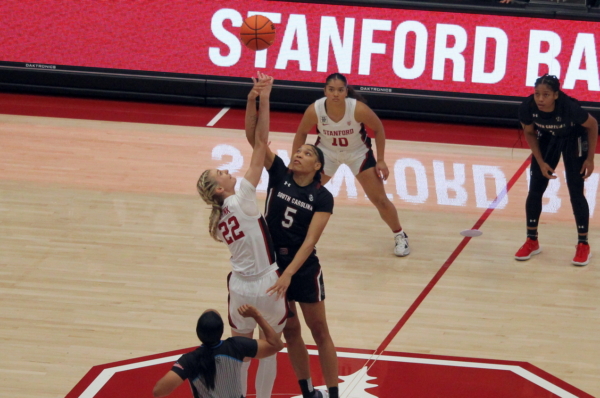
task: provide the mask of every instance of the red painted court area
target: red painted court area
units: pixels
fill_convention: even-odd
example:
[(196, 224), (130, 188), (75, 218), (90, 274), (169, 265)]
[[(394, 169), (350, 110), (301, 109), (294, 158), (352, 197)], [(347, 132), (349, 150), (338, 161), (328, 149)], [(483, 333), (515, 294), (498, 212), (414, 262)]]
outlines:
[[(588, 397), (588, 395), (528, 363), (434, 356), (414, 355), (403, 353), (386, 353), (376, 359), (369, 368), (365, 366), (365, 358), (372, 356), (366, 351), (338, 349), (340, 376), (340, 396), (347, 398), (402, 397), (440, 397), (453, 398), (476, 397), (496, 398), (545, 397)], [(140, 358), (94, 367), (69, 394), (65, 398), (103, 398), (149, 396), (156, 381), (169, 370), (174, 360), (190, 348), (150, 357)], [(272, 396), (302, 398), (294, 392), (299, 389), (285, 353), (279, 353), (277, 378)], [(312, 346), (311, 355), (311, 368), (316, 370), (314, 380), (316, 387), (322, 387), (323, 381), (320, 376), (318, 356)], [(176, 398), (192, 398), (192, 393), (188, 384), (184, 383), (170, 396)], [(252, 365), (248, 379), (249, 397), (253, 396), (256, 364)]]
[[(343, 398), (400, 397), (591, 397), (584, 392), (527, 363), (463, 358), (433, 356), (386, 352), (386, 348), (434, 287), (472, 238), (465, 237), (405, 313), (401, 315), (395, 325), (374, 352), (339, 348), (340, 380), (340, 393)], [(223, 111), (219, 108), (136, 103), (132, 102), (45, 97), (26, 95), (0, 94), (0, 105), (3, 113), (10, 114), (145, 123), (239, 129), (244, 127), (244, 109), (234, 109)], [(178, 356), (191, 349), (183, 350), (115, 363), (96, 366), (68, 393), (67, 398), (112, 398), (150, 396), (153, 385), (171, 366)], [(384, 120), (387, 138), (416, 141), (507, 147), (522, 147), (528, 145), (520, 139), (516, 129), (496, 128), (407, 121)], [(280, 352), (274, 396), (295, 397), (298, 387), (286, 354)], [(295, 132), (302, 115), (298, 113), (271, 112), (271, 131)], [(521, 166), (507, 184), (506, 188), (481, 215), (473, 229), (479, 229), (528, 166), (529, 158)], [(320, 376), (318, 357), (313, 350), (311, 358), (315, 385), (324, 384)], [(172, 397), (192, 397), (187, 382)], [(252, 396), (255, 367), (253, 365), (249, 379), (249, 396)]]

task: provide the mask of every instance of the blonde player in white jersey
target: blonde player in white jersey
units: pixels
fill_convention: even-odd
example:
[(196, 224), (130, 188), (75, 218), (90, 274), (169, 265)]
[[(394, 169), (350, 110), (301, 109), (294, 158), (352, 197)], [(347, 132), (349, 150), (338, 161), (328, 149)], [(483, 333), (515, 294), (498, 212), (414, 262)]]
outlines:
[[(249, 168), (240, 183), (239, 192), (235, 191), (236, 179), (226, 170), (210, 169), (203, 172), (197, 183), (198, 192), (204, 201), (212, 207), (209, 224), (210, 235), (216, 240), (225, 242), (230, 250), (232, 270), (228, 278), (229, 298), (229, 320), (233, 336), (253, 337), (253, 332), (257, 324), (253, 318), (243, 318), (236, 309), (246, 303), (255, 306), (280, 337), (289, 314), (285, 299), (274, 295), (268, 295), (266, 291), (278, 281), (278, 272), (274, 247), (265, 220), (258, 210), (256, 199), (256, 187), (261, 177), (268, 141), (269, 117), (269, 97), (273, 82), (273, 78), (258, 72), (258, 79), (253, 78), (254, 86), (248, 96), (248, 106), (256, 106), (256, 97), (260, 95), (260, 106), (257, 118), (246, 116), (246, 128), (255, 129), (256, 144), (254, 146)], [(260, 359), (255, 384), (258, 398), (270, 398), (277, 370), (276, 355)], [(242, 368), (242, 383), (245, 397), (247, 386), (247, 373), (250, 362), (248, 357)]]
[[(315, 145), (323, 151), (325, 158), (324, 174), (321, 181), (325, 185), (342, 164), (346, 164), (356, 177), (370, 200), (377, 208), (383, 220), (393, 232), (395, 241), (394, 254), (400, 257), (407, 256), (410, 252), (407, 235), (402, 229), (396, 208), (386, 195), (383, 183), (389, 176), (389, 170), (384, 160), (385, 148), (385, 133), (380, 119), (363, 101), (362, 97), (347, 84), (347, 80), (342, 74), (334, 73), (326, 78), (325, 96), (309, 106), (305, 112), (293, 142), (292, 154), (305, 143), (309, 132), (316, 124), (318, 136)], [(371, 147), (371, 141), (365, 129), (365, 125), (374, 130), (377, 153), (376, 160)]]

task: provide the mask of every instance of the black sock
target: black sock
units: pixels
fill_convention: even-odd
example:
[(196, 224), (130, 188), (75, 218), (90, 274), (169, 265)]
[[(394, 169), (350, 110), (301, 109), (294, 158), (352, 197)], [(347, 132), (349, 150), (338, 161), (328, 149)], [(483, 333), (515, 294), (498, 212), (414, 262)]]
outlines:
[(537, 229), (533, 230), (529, 229), (527, 229), (527, 237), (531, 239), (532, 240), (536, 241), (538, 237), (538, 234)]
[(578, 243), (583, 243), (587, 245), (588, 243), (587, 234), (585, 235), (578, 235)]
[(329, 398), (339, 398), (338, 386), (334, 387), (328, 387)]
[(301, 379), (303, 380), (298, 380), (301, 390), (303, 398), (312, 398), (313, 393), (314, 389), (311, 379)]

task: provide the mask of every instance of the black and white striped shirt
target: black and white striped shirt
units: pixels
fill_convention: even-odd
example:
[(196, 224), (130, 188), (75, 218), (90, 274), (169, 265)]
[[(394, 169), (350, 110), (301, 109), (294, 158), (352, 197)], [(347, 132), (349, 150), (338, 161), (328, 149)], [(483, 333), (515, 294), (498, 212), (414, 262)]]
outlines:
[(223, 341), (217, 346), (213, 348), (215, 356), (216, 368), (215, 389), (209, 391), (205, 384), (201, 373), (198, 366), (200, 353), (200, 347), (194, 351), (183, 355), (179, 359), (173, 366), (171, 370), (177, 374), (184, 380), (189, 379), (193, 393), (195, 398), (242, 398), (243, 394), (240, 375), (243, 358), (256, 356), (258, 345), (256, 340), (238, 336), (229, 338)]

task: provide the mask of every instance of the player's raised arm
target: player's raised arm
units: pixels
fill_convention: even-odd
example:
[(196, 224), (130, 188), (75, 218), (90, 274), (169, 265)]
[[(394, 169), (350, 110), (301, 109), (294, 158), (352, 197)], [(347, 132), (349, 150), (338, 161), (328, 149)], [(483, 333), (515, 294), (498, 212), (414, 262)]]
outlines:
[[(245, 179), (249, 181), (252, 185), (257, 186), (260, 179), (268, 148), (270, 109), (269, 99), (273, 82), (273, 78), (258, 71), (258, 79), (253, 79), (255, 84), (248, 96), (248, 102), (246, 114), (246, 137), (253, 147), (253, 151), (250, 166), (245, 175)], [(260, 101), (258, 113), (258, 117), (256, 117), (256, 98), (259, 94)]]
[(317, 117), (314, 104), (313, 102), (306, 110), (301, 121), (294, 138), (293, 143), (292, 149), (291, 153), (294, 154), (302, 145), (306, 143), (307, 136), (310, 131), (317, 123)]
[[(254, 86), (248, 95), (245, 119), (245, 131), (247, 140), (254, 149), (249, 172), (255, 173), (256, 162), (260, 162), (260, 166), (257, 179), (255, 183), (250, 178), (255, 178), (254, 174), (245, 178), (256, 186), (259, 181), (263, 166), (269, 168), (273, 161), (275, 155), (271, 151), (268, 146), (268, 139), (270, 112), (270, 95), (274, 79), (257, 71), (257, 79), (253, 78)], [(264, 143), (264, 147), (256, 148), (257, 140), (261, 140), (260, 144)], [(259, 99), (259, 109), (257, 112), (257, 106), (256, 102), (257, 96)], [(255, 153), (258, 148), (259, 152)]]

